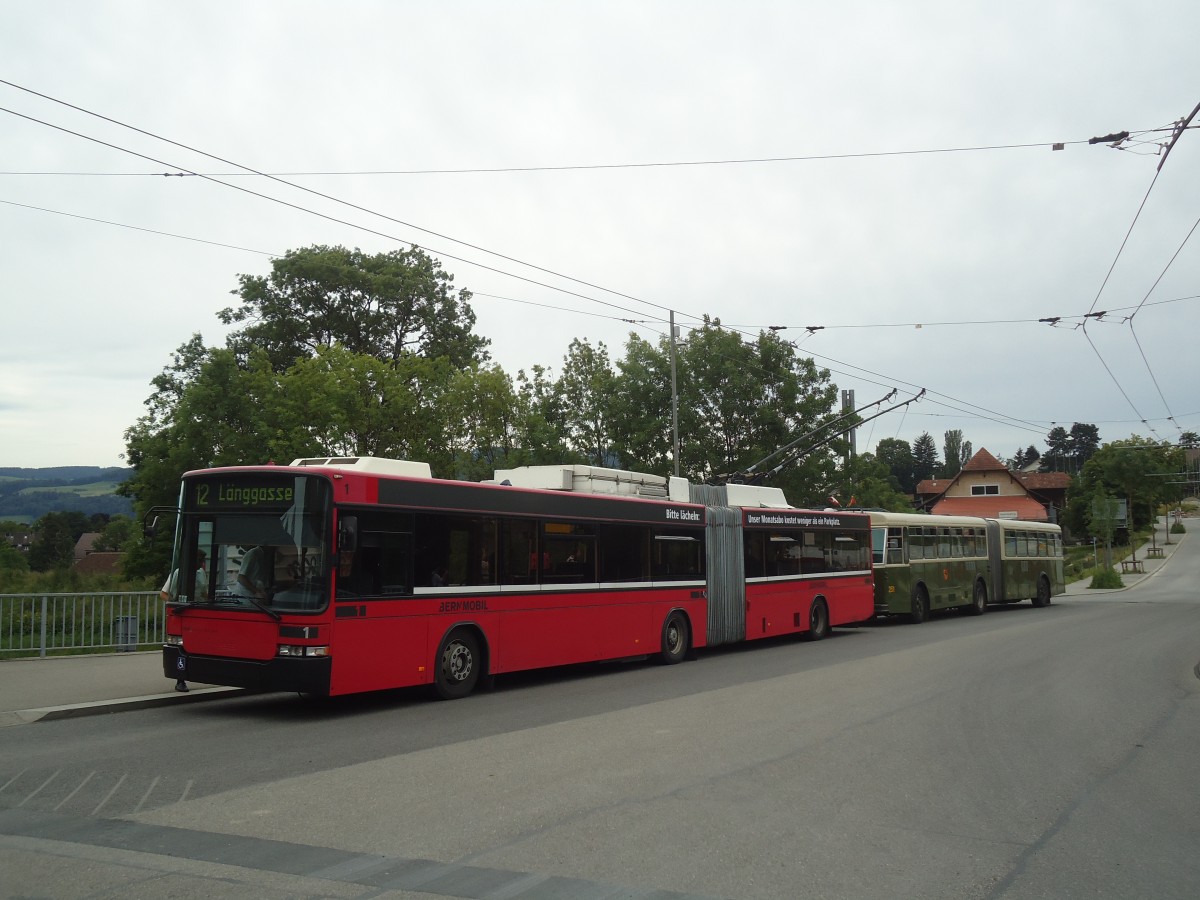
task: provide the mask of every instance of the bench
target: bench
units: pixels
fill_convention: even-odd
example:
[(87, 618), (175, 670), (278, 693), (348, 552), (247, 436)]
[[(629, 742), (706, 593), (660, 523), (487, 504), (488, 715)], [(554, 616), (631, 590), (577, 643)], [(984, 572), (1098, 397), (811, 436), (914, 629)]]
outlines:
[(1160, 547), (1153, 547), (1149, 548), (1146, 548), (1146, 558), (1151, 558), (1164, 559), (1164, 550)]
[(1127, 574), (1132, 573), (1138, 573), (1145, 574), (1144, 565), (1142, 560), (1133, 559), (1121, 560), (1121, 572)]

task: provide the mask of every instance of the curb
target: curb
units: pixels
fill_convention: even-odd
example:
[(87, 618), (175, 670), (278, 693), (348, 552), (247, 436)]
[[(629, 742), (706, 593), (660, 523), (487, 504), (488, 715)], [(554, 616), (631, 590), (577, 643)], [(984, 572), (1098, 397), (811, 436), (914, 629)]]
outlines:
[(243, 688), (216, 686), (207, 688), (194, 688), (187, 693), (159, 694), (75, 704), (0, 712), (0, 727), (107, 714), (129, 710), (151, 708), (181, 703), (200, 702), (234, 694), (249, 693)]

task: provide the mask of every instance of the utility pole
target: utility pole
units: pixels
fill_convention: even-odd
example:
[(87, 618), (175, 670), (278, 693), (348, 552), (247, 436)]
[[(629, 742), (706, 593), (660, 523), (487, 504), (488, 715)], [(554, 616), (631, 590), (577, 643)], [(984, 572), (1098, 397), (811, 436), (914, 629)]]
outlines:
[[(842, 390), (842, 409), (843, 413), (853, 412), (856, 408), (854, 390)], [(856, 426), (851, 426), (848, 433), (849, 448), (847, 462), (848, 466), (856, 457)]]
[(671, 309), (669, 319), (670, 358), (671, 384), (672, 434), (672, 451), (674, 467), (674, 474), (677, 478), (680, 474), (679, 447), (678, 410), (677, 377), (676, 372), (676, 345), (677, 331), (674, 319), (674, 311)]

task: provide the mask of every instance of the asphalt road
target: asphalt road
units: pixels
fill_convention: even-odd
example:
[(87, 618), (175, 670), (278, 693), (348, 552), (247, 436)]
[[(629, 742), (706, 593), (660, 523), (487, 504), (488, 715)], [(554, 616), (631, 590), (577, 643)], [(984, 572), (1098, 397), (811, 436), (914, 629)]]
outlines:
[(626, 662), (504, 678), (495, 691), (448, 704), (408, 691), (318, 703), (283, 695), (254, 696), (0, 729), (0, 896), (585, 897), (1195, 897), (1200, 880), (1200, 679), (1200, 542), (1181, 545), (1170, 564), (1131, 592), (991, 610), (985, 617), (945, 616), (920, 626), (893, 624), (842, 630), (818, 645), (782, 641), (710, 652), (674, 668)]

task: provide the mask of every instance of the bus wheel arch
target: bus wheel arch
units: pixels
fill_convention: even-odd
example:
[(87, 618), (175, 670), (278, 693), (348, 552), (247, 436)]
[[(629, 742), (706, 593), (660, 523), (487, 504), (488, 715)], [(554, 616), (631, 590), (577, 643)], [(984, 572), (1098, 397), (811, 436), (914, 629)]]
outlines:
[(1049, 579), (1045, 573), (1041, 573), (1038, 579), (1036, 595), (1032, 598), (1032, 602), (1035, 607), (1045, 607), (1051, 604), (1052, 593)]
[(983, 615), (987, 610), (988, 596), (986, 584), (982, 578), (978, 578), (975, 582), (973, 590), (973, 600), (972, 604), (969, 608), (969, 612), (973, 615)]
[(672, 665), (682, 662), (686, 657), (691, 647), (691, 626), (689, 617), (684, 610), (676, 608), (671, 610), (664, 619), (661, 633), (660, 660), (663, 664)]
[(822, 640), (831, 633), (831, 623), (828, 604), (823, 596), (817, 595), (810, 604), (808, 620), (808, 629), (803, 635), (806, 640), (813, 642)]
[(926, 621), (929, 615), (929, 596), (928, 591), (923, 582), (918, 582), (912, 587), (910, 610), (908, 618), (912, 624), (920, 624)]
[(487, 665), (486, 642), (478, 626), (461, 624), (450, 627), (440, 643), (433, 664), (433, 682), (435, 692), (439, 698), (446, 700), (460, 699), (469, 695), (480, 681), (487, 678)]

